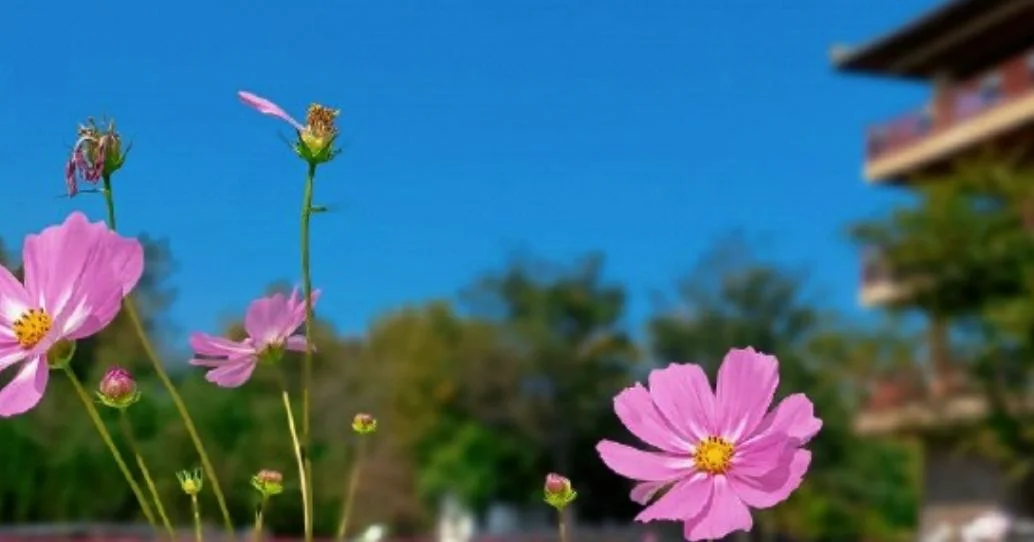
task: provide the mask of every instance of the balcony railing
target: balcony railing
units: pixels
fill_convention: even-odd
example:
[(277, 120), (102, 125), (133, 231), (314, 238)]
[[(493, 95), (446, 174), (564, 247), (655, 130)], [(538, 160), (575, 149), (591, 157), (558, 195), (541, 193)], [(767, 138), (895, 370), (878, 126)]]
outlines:
[(1034, 49), (1008, 61), (992, 70), (972, 79), (938, 89), (931, 102), (921, 109), (907, 113), (894, 119), (870, 127), (866, 136), (866, 159), (870, 161), (885, 157), (910, 146), (924, 139), (963, 123), (976, 116), (1034, 92)]

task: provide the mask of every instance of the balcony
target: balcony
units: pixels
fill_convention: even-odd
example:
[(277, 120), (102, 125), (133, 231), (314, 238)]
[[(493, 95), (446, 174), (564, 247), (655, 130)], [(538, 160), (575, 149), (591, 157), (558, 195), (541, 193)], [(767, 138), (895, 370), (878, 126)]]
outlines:
[(935, 166), (943, 165), (961, 153), (991, 140), (1006, 142), (1022, 134), (1027, 140), (1034, 139), (1034, 132), (1024, 134), (1021, 129), (1034, 123), (1034, 50), (1030, 50), (977, 77), (938, 89), (934, 98), (925, 108), (869, 128), (866, 138), (865, 176), (870, 182), (905, 178), (933, 170)]
[(878, 249), (866, 249), (862, 257), (862, 264), (859, 297), (860, 304), (867, 307), (877, 307), (903, 300), (908, 296), (910, 289), (906, 283), (896, 276), (887, 264)]

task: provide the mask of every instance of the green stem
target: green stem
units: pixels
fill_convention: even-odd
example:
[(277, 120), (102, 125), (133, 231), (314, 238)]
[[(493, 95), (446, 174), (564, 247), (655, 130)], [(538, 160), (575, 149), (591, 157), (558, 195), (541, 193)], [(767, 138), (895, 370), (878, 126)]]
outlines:
[(310, 415), (311, 410), (310, 397), (312, 378), (313, 352), (312, 345), (314, 322), (314, 315), (312, 301), (312, 284), (310, 266), (310, 225), (313, 208), (314, 179), (317, 165), (311, 162), (308, 166), (304, 189), (301, 219), (301, 262), (302, 284), (305, 307), (305, 329), (306, 347), (303, 365), (302, 392), (302, 436), (299, 450), (304, 471), (299, 473), (304, 481), (303, 489), (307, 490), (306, 502), (308, 507), (305, 512), (306, 521), (304, 526), (305, 542), (312, 542), (313, 533), (312, 518), (313, 513), (312, 504), (313, 499), (312, 484), (312, 467), (308, 452), (311, 440), (310, 430), (311, 426)]
[(342, 541), (346, 534), (360, 475), (362, 462), (365, 456), (366, 440), (366, 435), (359, 435), (360, 439), (358, 444), (350, 478), (342, 511), (341, 518), (335, 538), (338, 541)]
[(131, 450), (135, 456), (138, 467), (148, 488), (158, 514), (171, 540), (176, 540), (175, 531), (167, 515), (159, 493), (144, 459), (136, 440), (126, 408), (120, 410), (120, 422), (123, 435)]
[[(128, 295), (123, 301), (123, 306), (139, 338), (143, 349), (160, 381), (172, 399), (199, 456), (207, 478), (210, 483), (222, 515), (225, 527), (231, 540), (236, 540), (236, 535), (227, 504), (213, 466), (204, 447), (188, 410), (181, 396), (165, 370), (164, 365), (153, 346), (132, 301)], [(103, 176), (103, 192), (106, 203), (108, 215), (107, 220), (110, 228), (114, 231), (116, 227), (115, 205), (110, 176)]]
[(563, 508), (558, 508), (558, 520), (559, 538), (559, 542), (568, 542), (568, 533), (566, 519), (566, 515)]
[(98, 433), (109, 450), (130, 487), (151, 527), (157, 530), (157, 526), (152, 512), (139, 486), (135, 480), (100, 416), (90, 396), (67, 362), (63, 368), (85, 408)]
[(300, 479), (300, 487), (303, 509), (303, 518), (306, 529), (306, 535), (311, 537), (311, 527), (312, 523), (311, 512), (311, 504), (309, 500), (310, 493), (308, 485), (308, 480), (305, 474), (305, 465), (303, 461), (301, 444), (299, 439), (289, 394), (286, 386), (282, 386), (282, 398), (297, 463)]
[(264, 519), (264, 514), (268, 501), (268, 497), (263, 496), (256, 514), (253, 538), (253, 542), (260, 542), (262, 538), (263, 525)]
[(199, 505), (196, 493), (192, 494), (191, 497), (194, 525), (195, 535), (196, 542), (202, 542), (203, 540)]

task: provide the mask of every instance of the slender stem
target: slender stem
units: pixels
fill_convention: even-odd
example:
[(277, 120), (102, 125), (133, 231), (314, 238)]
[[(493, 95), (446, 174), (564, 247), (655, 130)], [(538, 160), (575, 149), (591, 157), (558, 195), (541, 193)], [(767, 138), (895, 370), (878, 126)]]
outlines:
[(365, 456), (366, 440), (366, 435), (360, 435), (360, 439), (357, 445), (356, 452), (345, 499), (342, 510), (341, 518), (336, 535), (336, 540), (341, 541), (345, 537), (352, 509), (360, 475), (362, 463)]
[(66, 363), (63, 368), (99, 434), (112, 455), (136, 498), (149, 524), (157, 531), (157, 526), (152, 512), (140, 488), (129, 469), (100, 416), (90, 396), (70, 366)]
[(312, 519), (310, 513), (310, 509), (308, 480), (305, 474), (305, 468), (302, 456), (301, 445), (296, 427), (292, 408), (289, 393), (285, 385), (282, 389), (282, 398), (290, 432), (300, 477), (301, 492), (303, 509), (303, 517), (304, 523), (307, 528), (306, 535), (311, 537), (311, 531)]
[(566, 515), (563, 508), (559, 508), (557, 512), (558, 516), (559, 542), (568, 542), (568, 533), (566, 519)]
[(308, 452), (311, 440), (310, 395), (312, 384), (312, 367), (313, 361), (312, 336), (314, 325), (314, 315), (312, 301), (312, 285), (310, 265), (310, 224), (313, 206), (314, 179), (316, 172), (316, 164), (309, 163), (304, 188), (301, 218), (301, 263), (302, 283), (305, 308), (305, 330), (306, 346), (303, 367), (302, 390), (302, 436), (299, 452), (304, 470), (299, 473), (305, 482), (303, 489), (307, 490), (306, 502), (308, 507), (305, 512), (306, 519), (304, 529), (306, 542), (312, 542), (313, 533), (312, 518), (313, 514), (312, 503), (312, 467)]
[(144, 459), (136, 440), (128, 414), (127, 409), (120, 409), (120, 423), (123, 436), (135, 456), (138, 467), (148, 488), (159, 517), (171, 540), (175, 540), (175, 531), (167, 515), (159, 493)]
[(264, 514), (268, 501), (268, 497), (263, 496), (256, 514), (253, 538), (254, 542), (261, 542), (262, 537)]
[[(236, 540), (236, 535), (227, 504), (213, 466), (204, 447), (185, 403), (164, 368), (164, 364), (151, 343), (130, 296), (123, 299), (123, 307), (129, 318), (145, 352), (162, 384), (171, 397), (198, 454), (207, 478), (211, 486), (221, 512), (226, 530), (231, 540)], [(110, 228), (114, 231), (116, 227), (115, 205), (110, 176), (103, 176), (103, 193), (106, 201), (108, 214), (107, 220)]]
[(114, 199), (110, 175), (104, 175), (102, 191), (105, 200), (109, 227), (111, 230), (116, 231), (117, 227)]
[(196, 494), (192, 494), (191, 497), (194, 525), (195, 535), (196, 542), (202, 542), (203, 538), (202, 533), (202, 527), (198, 500)]

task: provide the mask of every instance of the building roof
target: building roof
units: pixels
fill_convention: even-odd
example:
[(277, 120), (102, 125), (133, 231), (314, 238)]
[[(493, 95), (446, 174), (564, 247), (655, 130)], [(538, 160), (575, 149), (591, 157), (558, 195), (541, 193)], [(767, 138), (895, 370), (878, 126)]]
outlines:
[(1034, 33), (1029, 22), (1034, 20), (1034, 0), (951, 0), (907, 24), (864, 45), (848, 50), (839, 47), (831, 54), (835, 67), (841, 71), (865, 73), (911, 79), (928, 80), (939, 74), (962, 78), (978, 73), (1034, 45)]

